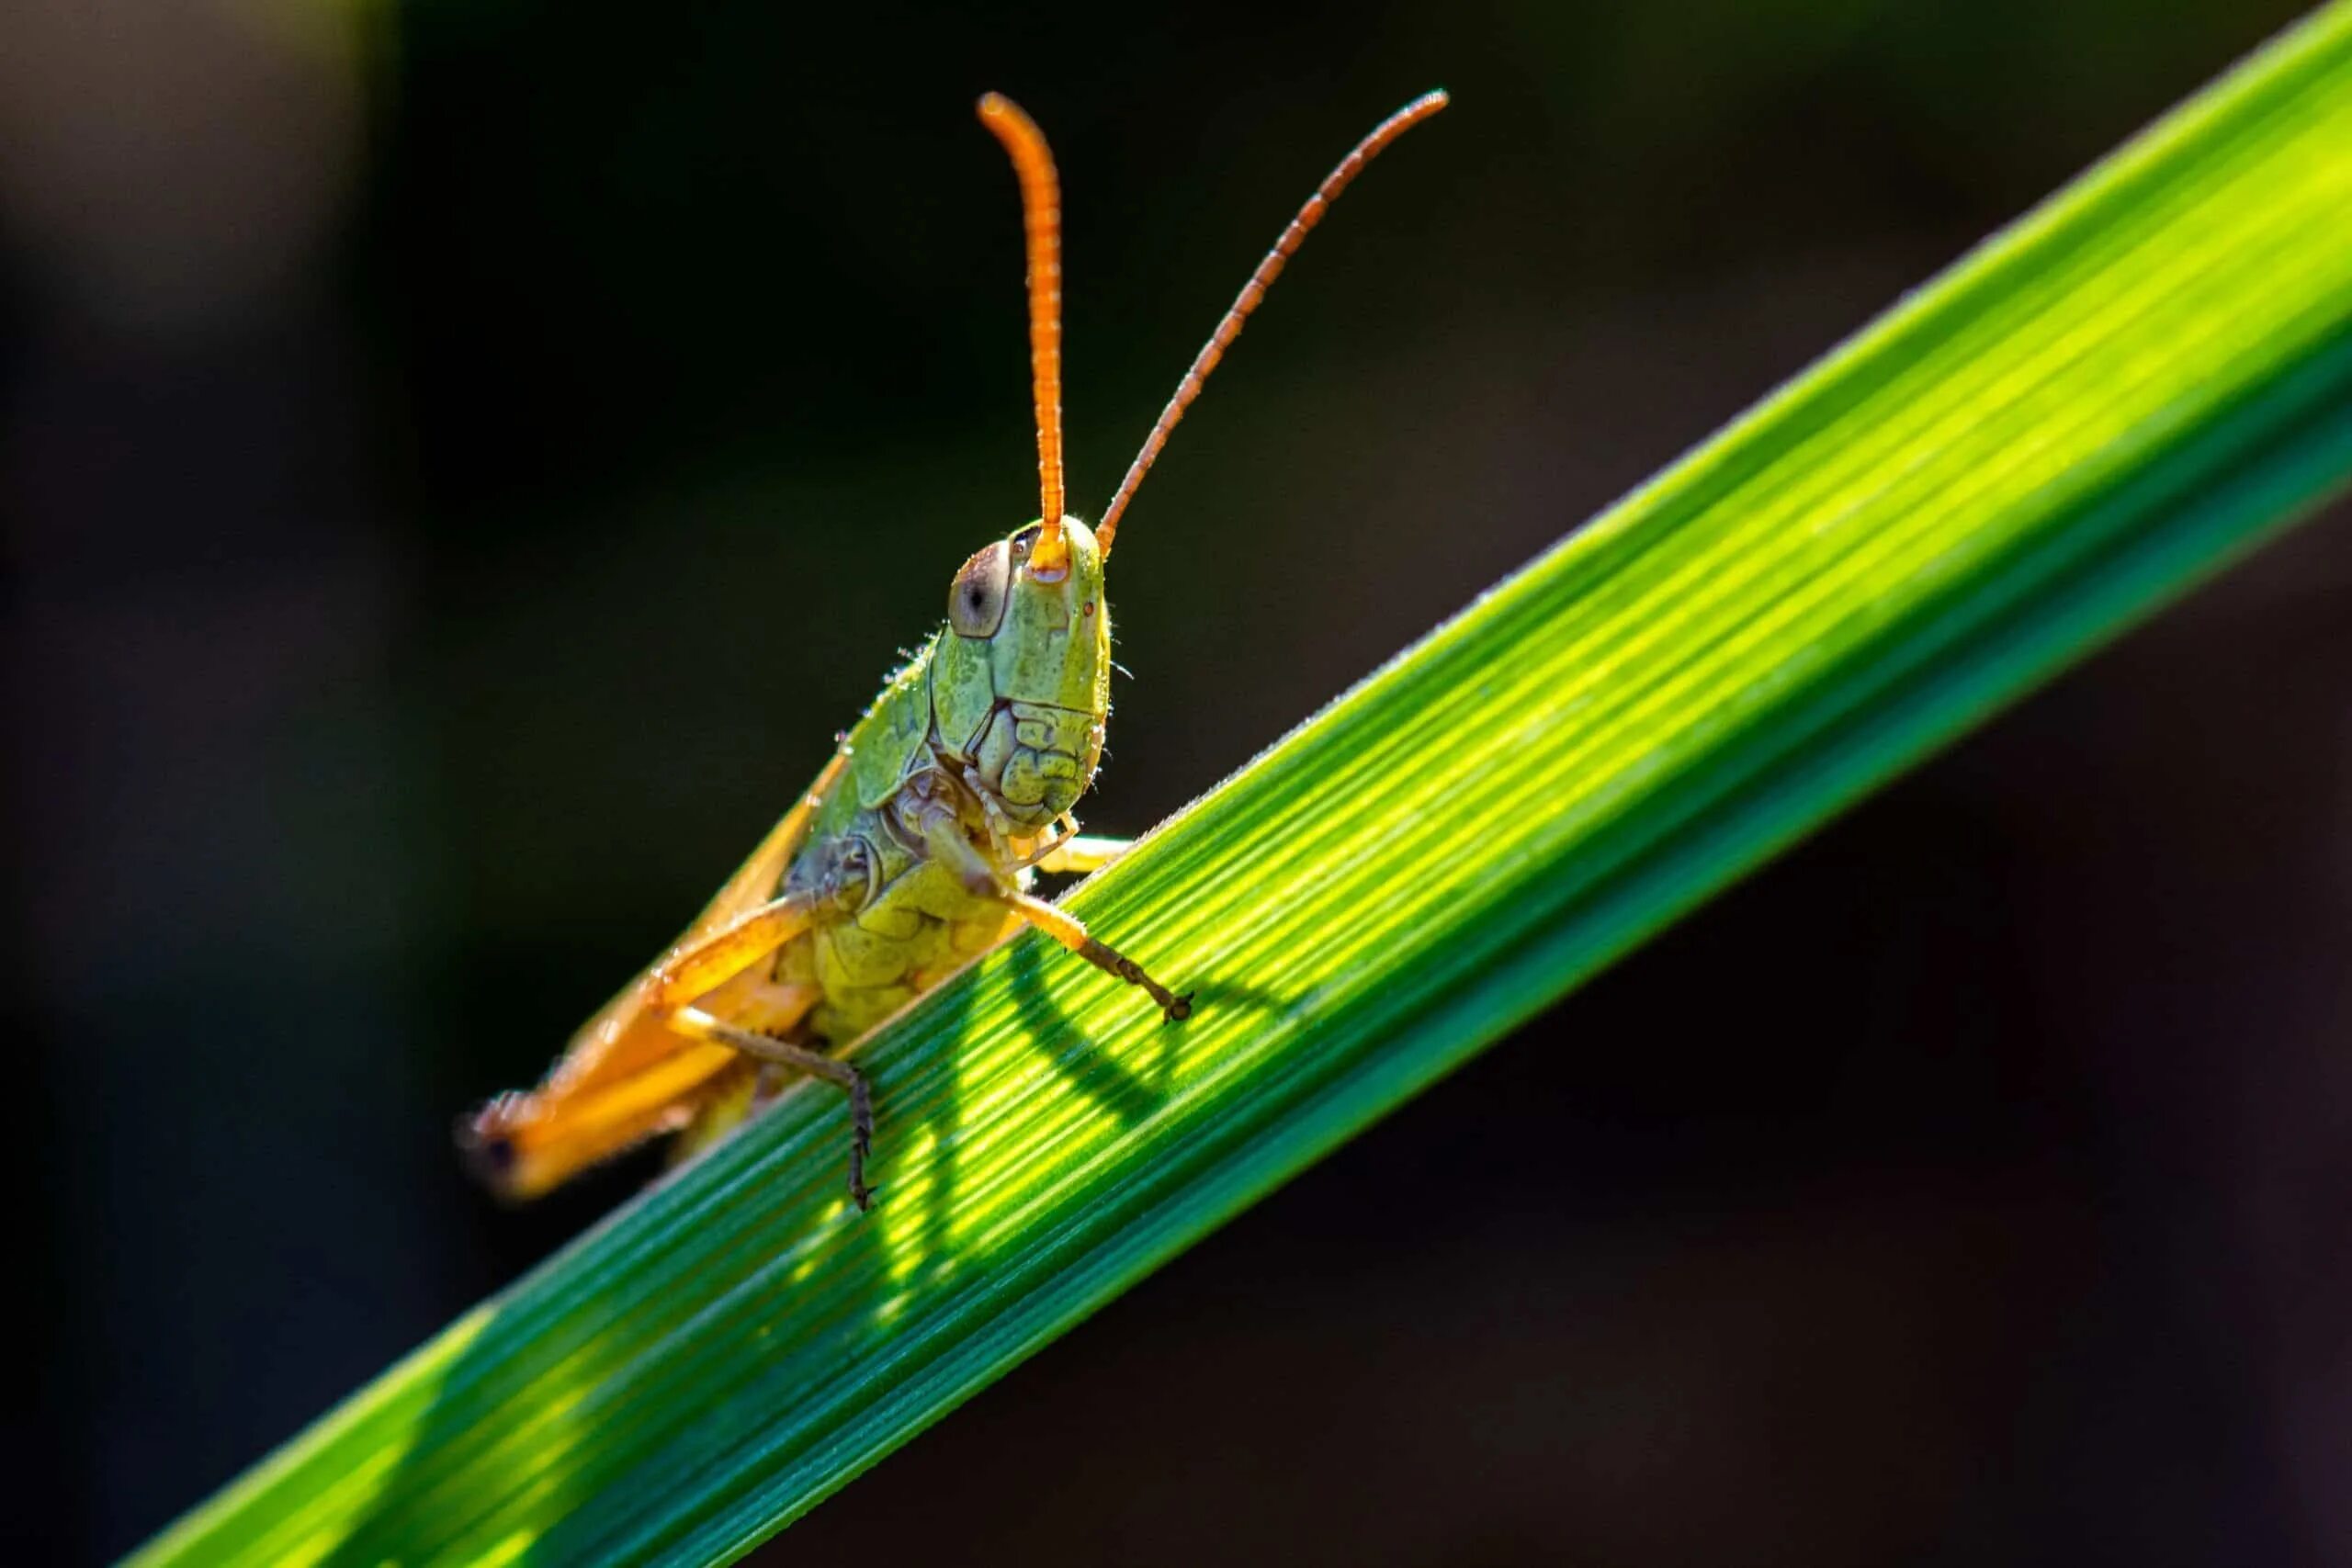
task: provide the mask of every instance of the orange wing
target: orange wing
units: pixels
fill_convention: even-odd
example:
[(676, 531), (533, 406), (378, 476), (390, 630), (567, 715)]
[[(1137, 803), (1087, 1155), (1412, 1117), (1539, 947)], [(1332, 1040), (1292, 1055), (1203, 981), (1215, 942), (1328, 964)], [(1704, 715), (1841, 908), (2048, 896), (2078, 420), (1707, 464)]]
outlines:
[[(685, 1039), (647, 1010), (647, 966), (575, 1032), (545, 1082), (535, 1091), (500, 1096), (461, 1128), (461, 1140), (485, 1179), (503, 1195), (521, 1198), (542, 1194), (580, 1170), (654, 1134), (680, 1128), (742, 1057), (731, 1048)], [(818, 813), (847, 766), (847, 755), (837, 752), (817, 779), (683, 933), (673, 949), (699, 942), (769, 899), (808, 837)]]

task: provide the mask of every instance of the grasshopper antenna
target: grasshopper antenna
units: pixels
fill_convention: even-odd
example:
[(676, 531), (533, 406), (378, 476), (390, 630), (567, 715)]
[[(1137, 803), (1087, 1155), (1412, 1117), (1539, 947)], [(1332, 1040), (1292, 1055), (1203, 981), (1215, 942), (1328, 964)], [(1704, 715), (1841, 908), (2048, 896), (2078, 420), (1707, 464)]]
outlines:
[(1057, 175), (1046, 139), (1032, 118), (1012, 101), (992, 91), (980, 98), (978, 110), (981, 122), (1002, 143), (1012, 162), (1023, 198), (1031, 352), (1041, 492), (1041, 532), (1030, 558), (1033, 569), (1053, 571), (1066, 561), (1068, 546), (1062, 536), (1065, 499), (1060, 386), (1060, 209)]
[(1295, 215), (1255, 270), (1186, 372), (1130, 467), (1095, 530), (1100, 553), (1107, 559), (1120, 517), (1164, 446), (1167, 439), (1284, 265), (1338, 197), (1373, 159), (1405, 131), (1447, 107), (1449, 95), (1438, 89), (1419, 97), (1372, 130), (1325, 178)]

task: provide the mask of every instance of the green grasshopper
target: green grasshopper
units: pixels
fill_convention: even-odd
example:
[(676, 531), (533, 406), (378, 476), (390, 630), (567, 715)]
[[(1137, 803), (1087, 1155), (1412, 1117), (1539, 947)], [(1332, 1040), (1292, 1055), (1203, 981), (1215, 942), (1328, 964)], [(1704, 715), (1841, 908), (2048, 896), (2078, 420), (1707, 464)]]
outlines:
[(947, 623), (891, 679), (813, 784), (673, 947), (579, 1030), (540, 1088), (497, 1097), (461, 1126), (460, 1139), (487, 1181), (505, 1196), (533, 1197), (651, 1135), (682, 1131), (684, 1149), (703, 1147), (800, 1075), (845, 1089), (852, 1108), (849, 1196), (863, 1211), (874, 1119), (867, 1079), (838, 1053), (948, 973), (1027, 923), (1085, 960), (1146, 992), (1172, 1023), (1190, 1015), (1191, 1002), (1091, 934), (1077, 918), (1029, 893), (1034, 872), (1086, 873), (1125, 846), (1080, 835), (1073, 812), (1102, 759), (1109, 699), (1110, 620), (1102, 577), (1120, 517), (1174, 427), (1282, 268), (1340, 192), (1392, 141), (1446, 105), (1445, 94), (1432, 91), (1374, 128), (1322, 182), (1262, 260), (1185, 374), (1096, 526), (1065, 514), (1061, 444), (1058, 179), (1045, 138), (1023, 109), (993, 93), (979, 100), (979, 118), (1010, 153), (1023, 198), (1041, 517), (972, 555), (950, 584)]

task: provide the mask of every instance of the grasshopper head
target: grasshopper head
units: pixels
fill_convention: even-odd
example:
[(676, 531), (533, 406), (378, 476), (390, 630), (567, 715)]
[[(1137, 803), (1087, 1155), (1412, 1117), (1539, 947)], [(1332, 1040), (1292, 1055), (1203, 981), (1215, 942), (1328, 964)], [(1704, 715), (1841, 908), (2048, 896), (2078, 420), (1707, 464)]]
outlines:
[(1094, 527), (1066, 515), (1061, 399), (1060, 198), (1057, 175), (1044, 136), (1026, 112), (993, 92), (979, 100), (978, 117), (1011, 156), (1023, 203), (1033, 393), (1036, 420), (1041, 520), (972, 556), (950, 589), (950, 630), (941, 637), (931, 671), (938, 741), (1018, 825), (1042, 829), (1082, 795), (1099, 762), (1108, 704), (1109, 628), (1102, 576), (1121, 516), (1173, 429), (1308, 229), (1366, 163), (1403, 131), (1445, 107), (1446, 95), (1430, 92), (1379, 125), (1327, 176), (1265, 258), (1186, 372)]
[(1073, 807), (1091, 781), (1100, 760), (1108, 700), (1109, 621), (1101, 553), (1091, 529), (1066, 516), (1057, 531), (1059, 559), (1041, 558), (1042, 525), (1032, 525), (973, 554), (950, 584), (948, 628), (941, 639), (932, 672), (937, 734), (1017, 825), (1040, 829)]

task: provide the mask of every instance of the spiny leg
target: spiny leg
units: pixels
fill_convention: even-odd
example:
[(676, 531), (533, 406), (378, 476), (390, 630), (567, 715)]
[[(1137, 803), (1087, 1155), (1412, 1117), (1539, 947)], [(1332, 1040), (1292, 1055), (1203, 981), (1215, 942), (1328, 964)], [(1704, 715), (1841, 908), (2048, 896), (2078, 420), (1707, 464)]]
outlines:
[(933, 858), (954, 871), (968, 891), (978, 897), (997, 900), (1090, 963), (1122, 980), (1143, 988), (1159, 1005), (1168, 1022), (1181, 1021), (1191, 1015), (1192, 994), (1175, 994), (1149, 976), (1139, 964), (1092, 937), (1079, 919), (1056, 906), (1020, 891), (965, 838), (959, 823), (943, 812), (924, 822), (923, 840)]
[(871, 1148), (874, 1120), (868, 1080), (851, 1065), (833, 1057), (727, 1022), (695, 1008), (684, 1008), (666, 1019), (670, 1027), (690, 1037), (729, 1046), (748, 1055), (792, 1067), (843, 1089), (849, 1096), (854, 1122), (849, 1165), (849, 1191), (860, 1212), (869, 1209), (873, 1191), (864, 1181), (865, 1166)]
[(1005, 901), (1018, 914), (1088, 962), (1124, 981), (1144, 989), (1161, 1007), (1166, 1021), (1174, 1022), (1189, 1018), (1192, 1010), (1192, 993), (1174, 994), (1148, 975), (1139, 964), (1093, 937), (1079, 919), (1055, 905), (1017, 891), (1005, 894)]
[(871, 1190), (864, 1181), (865, 1162), (870, 1151), (873, 1123), (870, 1091), (865, 1077), (842, 1061), (721, 1019), (702, 1008), (684, 1005), (729, 982), (807, 930), (815, 922), (815, 900), (808, 895), (790, 895), (751, 909), (719, 931), (670, 953), (649, 974), (645, 988), (649, 1009), (672, 1030), (690, 1039), (729, 1046), (748, 1055), (796, 1068), (844, 1089), (852, 1099), (853, 1132), (849, 1178), (851, 1196), (861, 1212), (870, 1207)]
[[(690, 1119), (669, 1146), (668, 1158), (672, 1165), (684, 1165), (719, 1142), (766, 1104), (785, 1084), (801, 1076), (775, 1064), (749, 1057), (730, 1047), (683, 1038), (664, 1022), (663, 1031), (689, 1050), (722, 1052), (733, 1066), (699, 1098)], [(823, 998), (821, 987), (811, 983), (781, 981), (752, 972), (741, 976), (703, 1001), (701, 1010), (771, 1038), (788, 1038)]]

